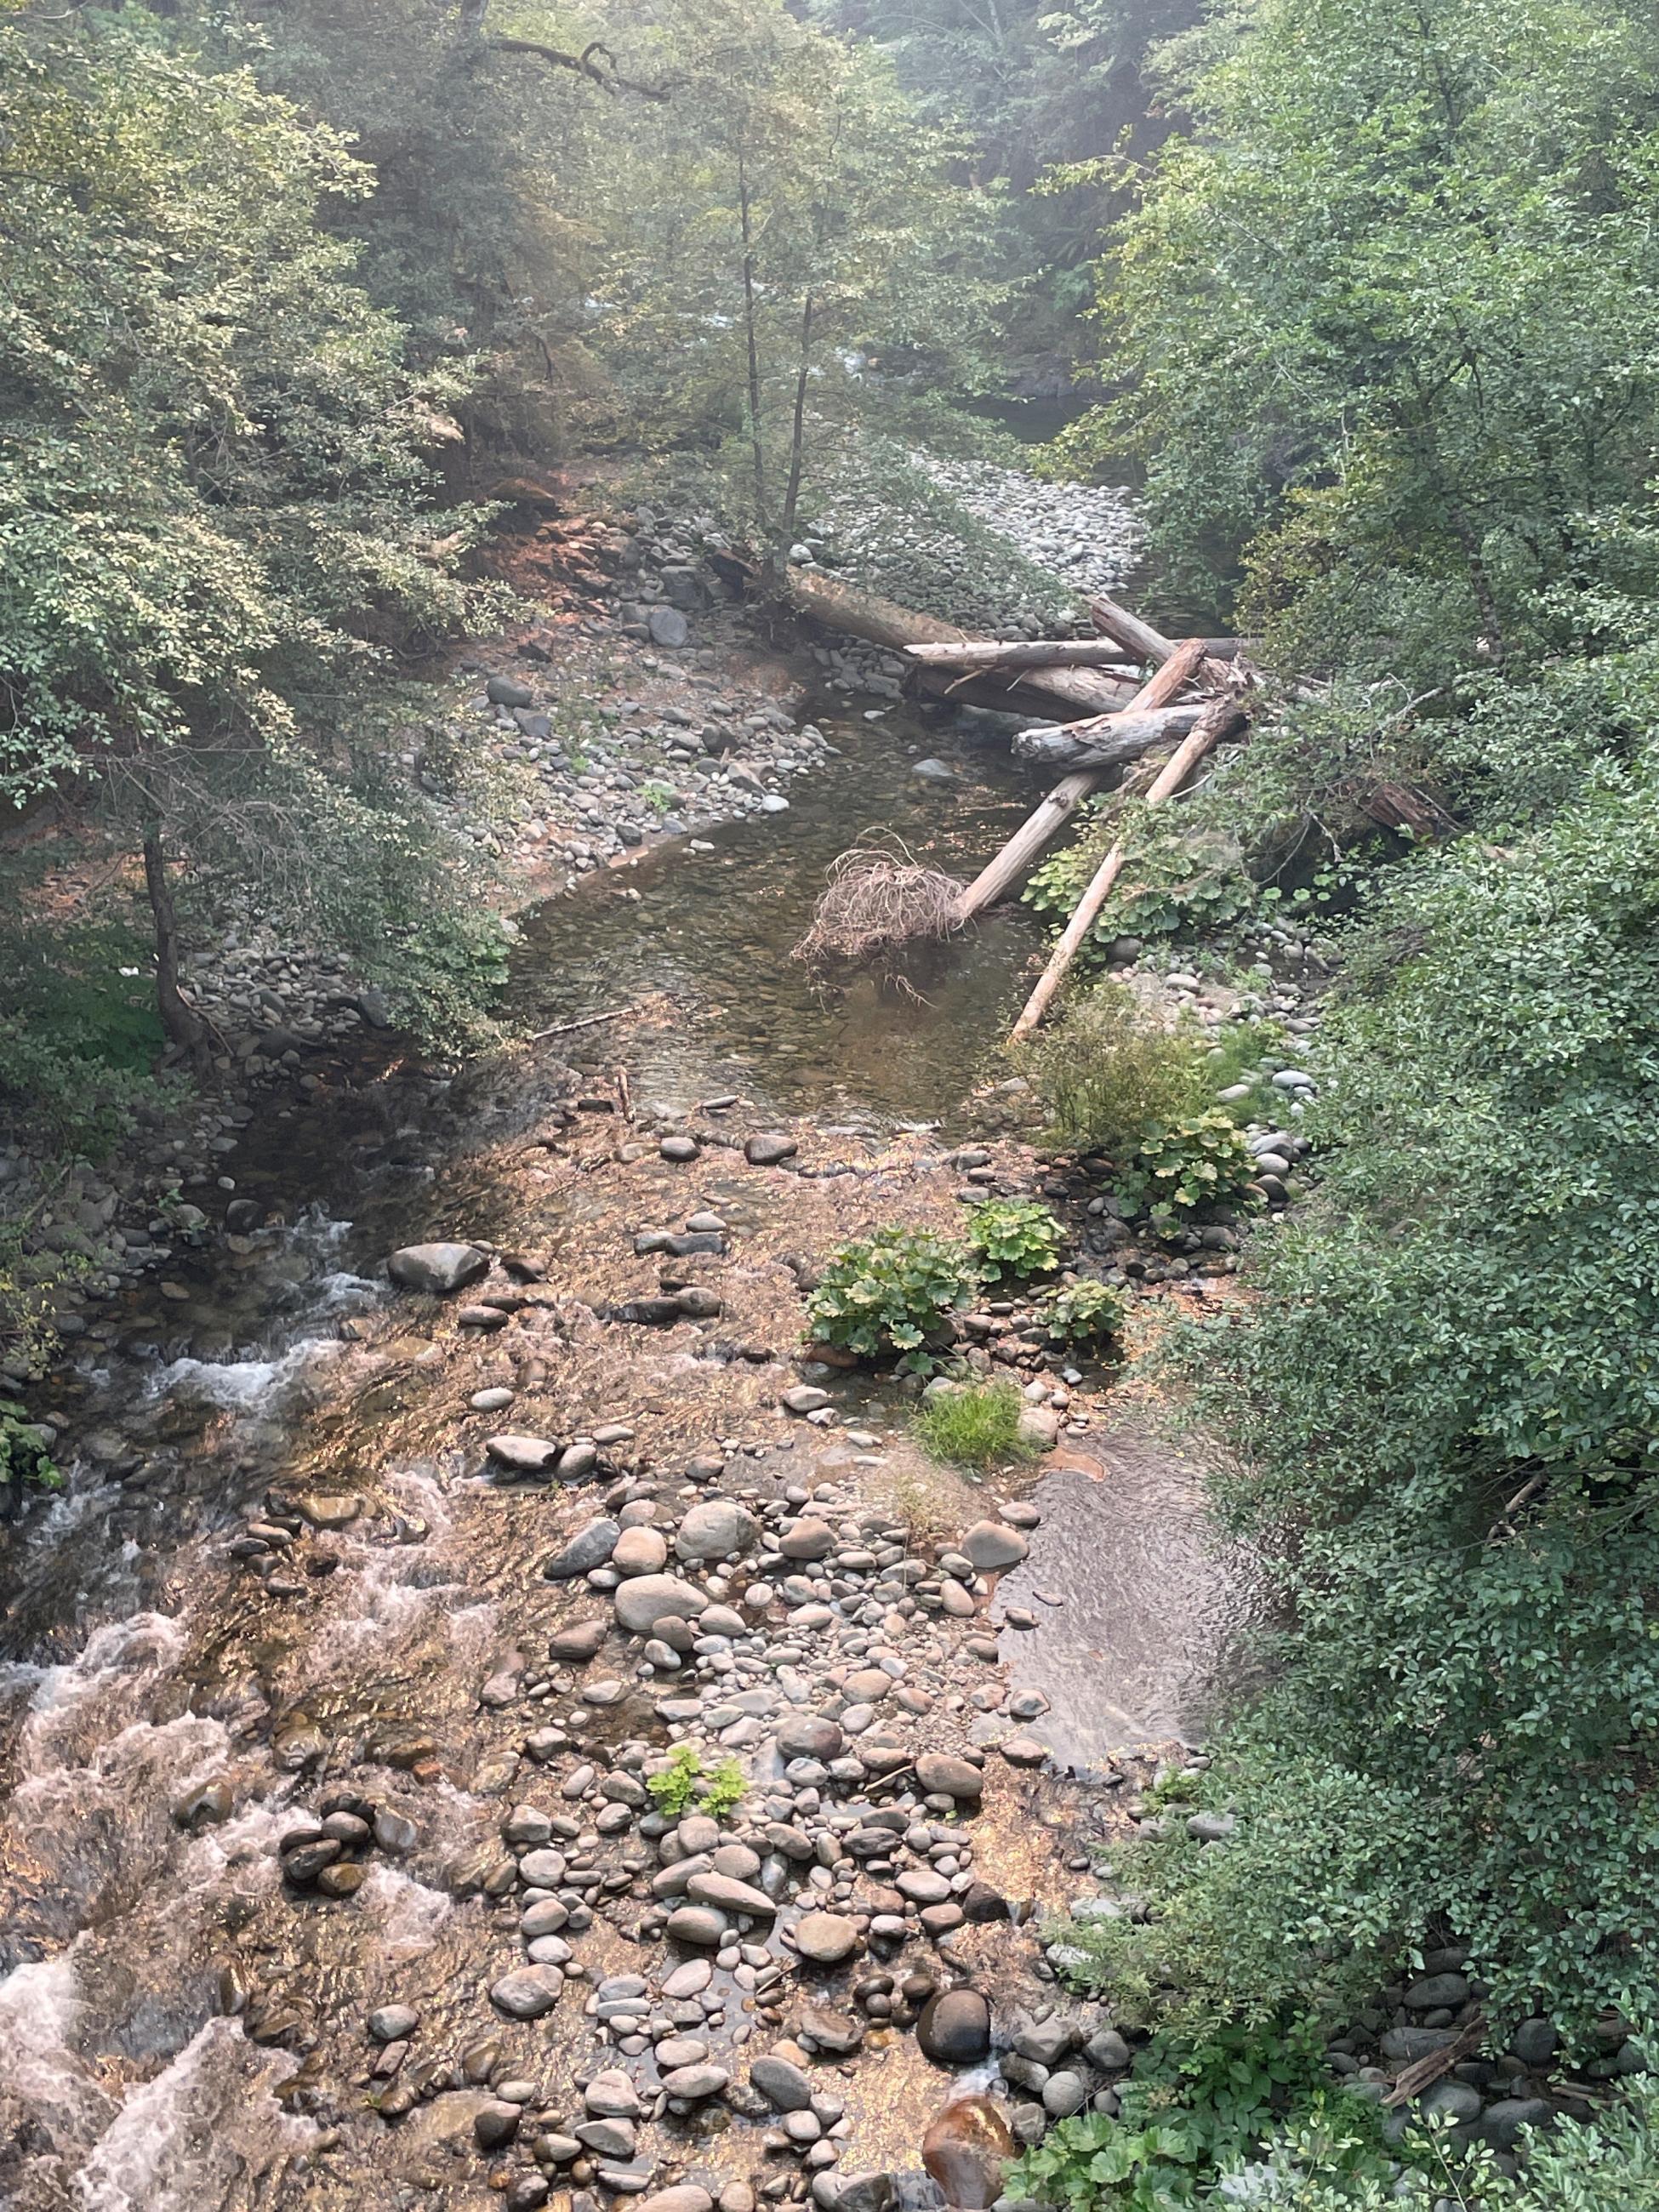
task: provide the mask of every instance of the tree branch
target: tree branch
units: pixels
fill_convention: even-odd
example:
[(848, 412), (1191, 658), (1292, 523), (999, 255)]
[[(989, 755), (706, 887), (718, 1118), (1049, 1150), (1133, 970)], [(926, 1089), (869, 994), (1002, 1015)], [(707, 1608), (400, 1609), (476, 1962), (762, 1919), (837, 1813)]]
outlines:
[(656, 102), (666, 102), (672, 86), (649, 86), (621, 75), (611, 51), (600, 41), (592, 41), (579, 53), (568, 52), (534, 40), (511, 37), (492, 37), (486, 42), (491, 52), (530, 55), (549, 64), (580, 74), (607, 92), (627, 92)]

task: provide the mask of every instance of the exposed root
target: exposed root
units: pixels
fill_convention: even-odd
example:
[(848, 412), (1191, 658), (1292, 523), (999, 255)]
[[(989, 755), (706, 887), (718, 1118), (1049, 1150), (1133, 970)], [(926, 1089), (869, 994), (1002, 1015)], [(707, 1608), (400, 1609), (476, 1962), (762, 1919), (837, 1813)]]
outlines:
[(813, 963), (836, 959), (862, 963), (914, 941), (943, 941), (957, 933), (962, 884), (944, 872), (916, 866), (901, 845), (896, 851), (876, 848), (855, 848), (841, 855), (830, 868), (829, 884), (816, 908), (812, 925), (793, 949), (793, 957)]

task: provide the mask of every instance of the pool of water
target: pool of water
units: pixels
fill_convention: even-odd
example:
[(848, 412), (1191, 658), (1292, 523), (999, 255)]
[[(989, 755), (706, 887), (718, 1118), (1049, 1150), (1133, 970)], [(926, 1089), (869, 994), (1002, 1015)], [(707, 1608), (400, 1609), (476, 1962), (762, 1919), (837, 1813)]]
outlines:
[[(512, 988), (514, 1019), (535, 1030), (609, 1006), (655, 998), (653, 1019), (629, 1038), (635, 1096), (680, 1107), (715, 1093), (736, 1091), (770, 1111), (861, 1121), (945, 1119), (988, 1071), (1023, 995), (1022, 971), (1040, 933), (1021, 908), (1003, 908), (948, 945), (916, 949), (895, 978), (816, 970), (792, 957), (836, 857), (850, 846), (896, 840), (917, 862), (971, 878), (1041, 797), (1040, 787), (1010, 760), (1005, 738), (987, 730), (895, 708), (876, 720), (820, 715), (819, 725), (841, 753), (824, 772), (791, 783), (789, 811), (717, 828), (696, 849), (684, 841), (595, 877), (526, 917)], [(932, 757), (957, 771), (950, 782), (917, 778), (916, 763)]]

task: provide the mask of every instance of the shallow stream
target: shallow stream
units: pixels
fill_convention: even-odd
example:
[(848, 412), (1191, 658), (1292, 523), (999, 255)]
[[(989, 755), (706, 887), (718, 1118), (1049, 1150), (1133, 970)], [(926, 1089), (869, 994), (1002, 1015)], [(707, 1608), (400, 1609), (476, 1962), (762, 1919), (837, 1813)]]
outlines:
[[(439, 2179), (368, 2193), (361, 2160), (335, 2193), (292, 2170), (325, 2144), (292, 2090), (319, 2079), (331, 2046), (409, 1970), (436, 2017), (477, 1944), (479, 1900), (453, 1900), (443, 1869), (500, 1812), (447, 1779), (431, 1789), (363, 1735), (365, 1710), (419, 1717), (457, 1757), (477, 1754), (477, 1684), (498, 1645), (503, 1566), (525, 1554), (465, 1542), (451, 1521), (467, 1470), (455, 1450), (387, 1455), (419, 1424), (424, 1345), (386, 1337), (386, 1251), (434, 1234), (492, 1236), (510, 1227), (521, 1197), (496, 1180), (497, 1147), (544, 1110), (547, 1064), (560, 1055), (608, 1080), (620, 1054), (603, 1025), (474, 1067), (448, 1085), (396, 1060), (328, 1082), (314, 1099), (258, 1115), (227, 1170), (283, 1225), (179, 1252), (164, 1276), (91, 1328), (47, 1399), (80, 1446), (67, 1488), (0, 1555), (5, 1606), (0, 1703), (0, 2203), (15, 2212), (212, 2212), (218, 2207), (487, 2201), (446, 2142), (428, 2146)], [(916, 858), (966, 876), (999, 846), (1034, 796), (993, 738), (901, 712), (820, 721), (840, 753), (825, 774), (793, 786), (790, 808), (609, 872), (526, 918), (514, 981), (514, 1016), (543, 1029), (633, 1000), (649, 1002), (625, 1037), (634, 1097), (678, 1107), (735, 1092), (761, 1116), (809, 1115), (858, 1136), (872, 1156), (895, 1125), (954, 1123), (974, 1084), (988, 1079), (1036, 932), (1017, 908), (911, 968), (908, 990), (821, 983), (790, 956), (834, 856), (850, 843), (896, 836)], [(376, 1802), (416, 1820), (422, 1838), (407, 1859), (379, 1861), (352, 1908), (266, 1931), (279, 1883), (270, 1843), (307, 1790), (282, 1746), (349, 1720)], [(1212, 1595), (1206, 1566), (1175, 1566), (1191, 1583), (1171, 1658), (1157, 1651), (1157, 1604), (1125, 1608), (1133, 1653), (1112, 1650), (1113, 1624), (1079, 1613), (1077, 1635), (1048, 1639), (1062, 1753), (1087, 1765), (1132, 1731), (1175, 1729)], [(369, 1468), (380, 1503), (334, 1542), (315, 1609), (270, 1620), (221, 1566), (225, 1536), (295, 1472), (349, 1488)], [(1060, 1515), (1070, 1589), (1143, 1589), (1158, 1500), (1143, 1497), (1115, 1562), (1113, 1516)], [(227, 1783), (236, 1809), (220, 1825), (181, 1826), (175, 1809), (210, 1779)], [(1089, 1723), (1088, 1668), (1115, 1683)], [(581, 1187), (568, 1200), (565, 1233), (580, 1243)], [(1174, 1470), (1171, 1492), (1191, 1522), (1188, 1477)], [(955, 772), (938, 781), (913, 772), (930, 755)], [(405, 2152), (436, 2106), (404, 2124)]]

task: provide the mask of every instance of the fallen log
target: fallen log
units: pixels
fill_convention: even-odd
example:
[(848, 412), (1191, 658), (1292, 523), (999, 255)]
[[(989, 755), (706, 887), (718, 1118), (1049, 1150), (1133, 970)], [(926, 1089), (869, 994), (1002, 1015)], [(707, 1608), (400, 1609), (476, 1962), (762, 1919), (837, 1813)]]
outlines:
[(1089, 600), (1090, 614), (1098, 629), (1138, 659), (1158, 666), (1170, 659), (1177, 647), (1175, 642), (1103, 593), (1093, 594)]
[(1187, 703), (1138, 713), (1127, 709), (1110, 718), (1097, 718), (1079, 726), (1102, 732), (1096, 742), (1084, 743), (1073, 737), (1070, 729), (1045, 724), (1017, 732), (1012, 744), (1017, 757), (1035, 765), (1066, 769), (1105, 771), (1138, 759), (1161, 742), (1183, 737), (1195, 726), (1204, 708), (1200, 703)]
[[(1105, 855), (1053, 951), (1043, 972), (1015, 1024), (1010, 1041), (1018, 1041), (1037, 1027), (1122, 870), (1126, 850), (1120, 841)], [(1201, 757), (1246, 719), (1236, 699), (1221, 698), (1211, 702), (1147, 791), (1144, 803), (1150, 808), (1162, 804), (1178, 790)]]
[[(960, 628), (822, 574), (797, 568), (788, 570), (784, 587), (787, 601), (797, 611), (825, 627), (902, 653), (912, 644), (986, 645), (997, 641), (974, 638)], [(1133, 696), (1133, 686), (1095, 669), (1060, 667), (1018, 671), (1018, 690), (1038, 701), (1087, 714), (1113, 710)], [(923, 680), (956, 689), (956, 695), (1005, 709), (1019, 702), (1009, 687), (999, 683), (979, 693), (964, 693), (945, 676), (923, 670)]]
[(1137, 665), (1127, 659), (1121, 647), (1110, 641), (1089, 639), (997, 642), (941, 643), (919, 642), (904, 647), (908, 656), (927, 665), (953, 668), (1021, 669), (1073, 665), (1130, 668)]
[(1189, 639), (1176, 646), (1125, 708), (1071, 726), (1063, 732), (1066, 749), (1061, 751), (1050, 745), (1037, 752), (1027, 746), (1026, 739), (1050, 737), (1049, 731), (1018, 732), (1014, 749), (1027, 757), (1040, 757), (1053, 764), (1061, 760), (1072, 766), (1104, 766), (1123, 757), (1115, 750), (1115, 743), (1130, 717), (1164, 710), (1203, 670), (1207, 658), (1207, 640)]
[(1043, 801), (963, 896), (957, 918), (963, 922), (994, 902), (1019, 880), (1084, 797), (1099, 783), (1107, 770), (1138, 757), (1166, 735), (1184, 736), (1203, 710), (1199, 708), (1170, 709), (1165, 703), (1181, 690), (1201, 658), (1201, 646), (1184, 647), (1139, 688), (1127, 709), (1110, 720), (1113, 726), (1108, 749), (1097, 747), (1084, 774), (1067, 778)]

